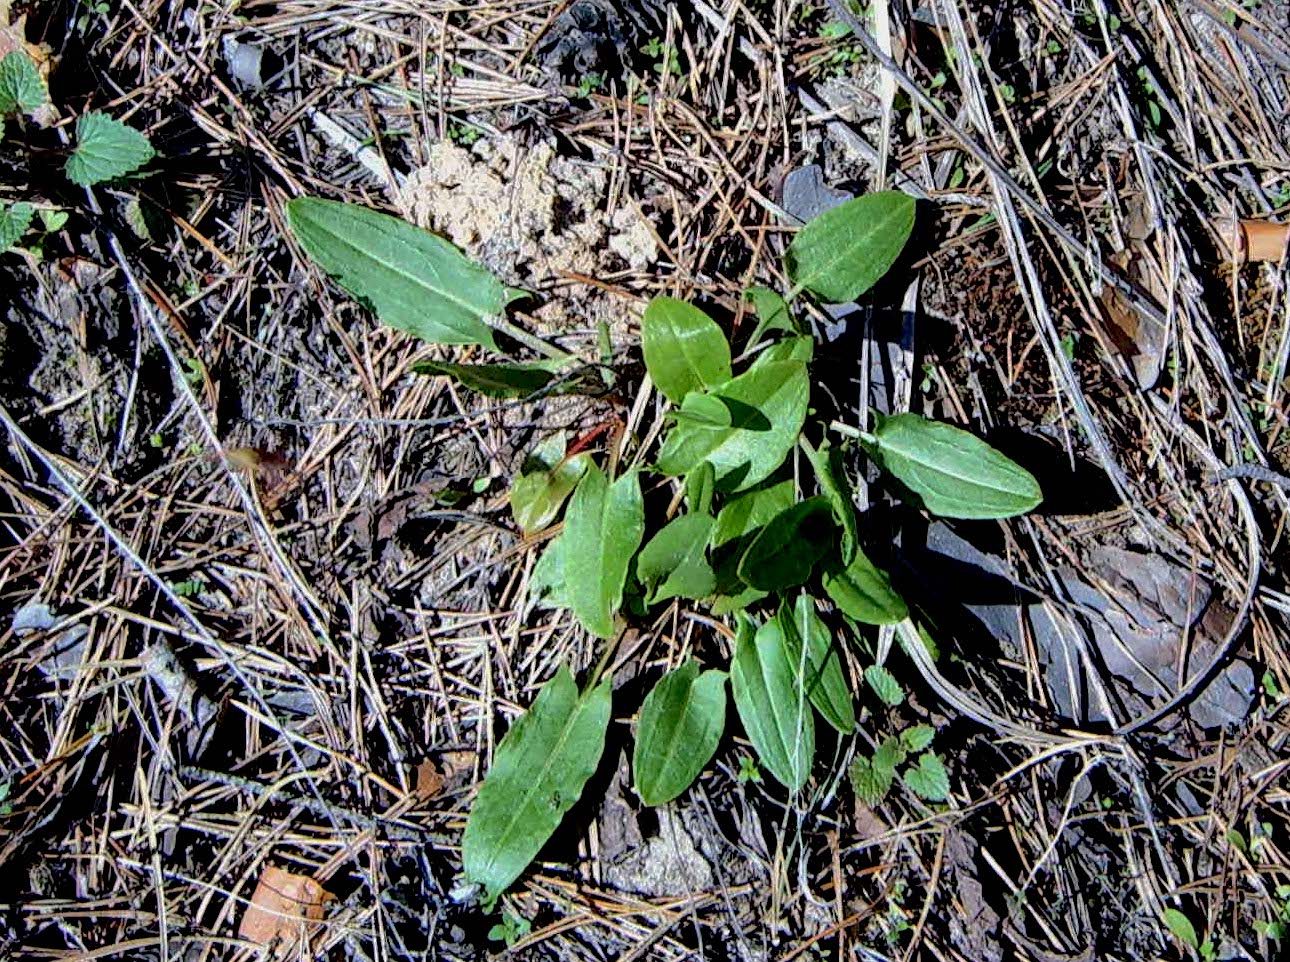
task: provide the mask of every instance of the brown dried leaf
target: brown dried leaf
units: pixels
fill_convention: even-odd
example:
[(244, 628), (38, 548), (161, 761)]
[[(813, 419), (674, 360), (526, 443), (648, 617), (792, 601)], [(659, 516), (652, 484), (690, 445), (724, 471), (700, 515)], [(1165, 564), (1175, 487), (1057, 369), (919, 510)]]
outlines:
[(234, 467), (249, 474), (253, 474), (269, 488), (277, 488), (290, 472), (290, 463), (286, 457), (278, 452), (256, 447), (233, 447), (225, 450), (229, 463)]
[(1281, 224), (1258, 220), (1243, 220), (1234, 224), (1214, 225), (1217, 233), (1222, 238), (1226, 256), (1237, 264), (1253, 262), (1280, 262), (1286, 255), (1290, 240), (1290, 224)]
[(427, 759), (417, 765), (415, 771), (415, 793), (423, 799), (428, 800), (434, 798), (442, 792), (446, 781), (443, 775), (431, 760)]
[(280, 957), (290, 948), (309, 937), (310, 932), (323, 917), (324, 904), (334, 898), (316, 880), (272, 866), (265, 866), (239, 928), (239, 936), (258, 945), (278, 948)]
[[(1160, 375), (1167, 350), (1167, 329), (1157, 320), (1138, 311), (1118, 289), (1108, 284), (1102, 288), (1100, 303), (1107, 330), (1113, 343), (1126, 357), (1140, 386), (1145, 389), (1154, 386)], [(1167, 289), (1155, 264), (1135, 241), (1136, 252), (1126, 252), (1107, 258), (1111, 263), (1122, 268), (1125, 275), (1157, 304), (1167, 303)]]

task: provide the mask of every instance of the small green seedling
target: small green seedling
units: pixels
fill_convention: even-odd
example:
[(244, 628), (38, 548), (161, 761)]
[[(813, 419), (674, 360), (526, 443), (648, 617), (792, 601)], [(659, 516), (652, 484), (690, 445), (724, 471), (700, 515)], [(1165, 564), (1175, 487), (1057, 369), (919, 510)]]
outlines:
[(580, 77), (577, 87), (577, 94), (579, 98), (584, 99), (590, 96), (591, 92), (601, 89), (604, 84), (604, 78), (602, 74), (595, 72), (587, 72)]
[[(150, 161), (155, 153), (146, 136), (100, 112), (89, 112), (79, 117), (75, 129), (75, 146), (67, 158), (64, 171), (69, 180), (78, 186), (89, 187), (133, 174)], [(24, 51), (14, 50), (0, 59), (0, 132), (9, 119), (33, 118), (49, 101), (46, 85), (34, 61)], [(0, 206), (0, 255), (13, 249), (32, 226), (37, 215), (44, 233), (60, 231), (68, 219), (68, 212), (55, 207), (37, 207), (25, 200)], [(40, 254), (40, 239), (31, 245), (31, 253)]]
[(193, 577), (184, 581), (171, 584), (172, 588), (177, 595), (182, 598), (189, 598), (198, 597), (205, 589), (207, 585), (199, 578)]
[(488, 938), (493, 941), (504, 942), (507, 948), (512, 948), (531, 933), (532, 927), (531, 921), (514, 911), (511, 907), (507, 906), (503, 909), (501, 922), (491, 927), (488, 933)]
[(641, 47), (641, 52), (654, 59), (653, 70), (661, 76), (681, 76), (682, 72), (678, 50), (674, 45), (665, 43), (657, 37), (653, 37)]
[(872, 807), (881, 803), (889, 793), (897, 777), (913, 793), (926, 801), (941, 802), (948, 800), (950, 793), (948, 774), (940, 757), (931, 749), (934, 733), (930, 726), (922, 725), (905, 730), (899, 737), (886, 738), (870, 757), (857, 757), (849, 772), (851, 782), (859, 798)]

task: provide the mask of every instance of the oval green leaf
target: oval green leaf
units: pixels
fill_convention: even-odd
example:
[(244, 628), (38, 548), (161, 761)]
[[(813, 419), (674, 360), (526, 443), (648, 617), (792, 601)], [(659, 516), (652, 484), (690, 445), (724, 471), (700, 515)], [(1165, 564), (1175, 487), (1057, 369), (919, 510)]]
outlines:
[(729, 427), (733, 421), (730, 409), (715, 395), (693, 392), (685, 396), (679, 408), (673, 412), (677, 420), (690, 422), (696, 425), (723, 428)]
[(673, 298), (660, 296), (653, 299), (647, 307), (642, 320), (642, 347), (647, 371), (660, 392), (673, 403), (680, 404), (689, 393), (721, 385), (730, 379), (732, 374), (729, 344), (719, 326), (707, 314), (690, 304)]
[(642, 703), (633, 757), (633, 767), (636, 792), (647, 806), (661, 805), (677, 797), (693, 783), (714, 755), (725, 725), (725, 673), (712, 670), (699, 674), (697, 663), (692, 659), (661, 679)]
[(808, 779), (814, 754), (814, 725), (813, 716), (798, 677), (798, 665), (791, 659), (778, 619), (773, 619), (755, 630), (750, 620), (741, 616), (731, 670), (732, 693), (740, 719), (764, 767), (794, 793), (799, 791)]
[(730, 410), (731, 422), (727, 428), (680, 421), (671, 430), (661, 450), (657, 467), (667, 475), (686, 475), (706, 460), (713, 464), (718, 489), (724, 491), (743, 491), (765, 479), (779, 467), (794, 445), (806, 414), (809, 386), (806, 365), (793, 361), (780, 361), (766, 364), (759, 363), (713, 392)]
[(466, 825), (462, 846), (464, 872), (469, 880), (484, 887), (486, 902), (491, 903), (514, 882), (535, 857), (577, 799), (600, 761), (611, 710), (611, 688), (609, 679), (580, 696), (568, 667), (562, 665), (538, 696), (530, 710), (515, 722), (497, 747), (490, 770), (474, 802)]
[(752, 541), (740, 559), (738, 569), (739, 579), (752, 587), (768, 591), (780, 590), (801, 584), (809, 578), (815, 565), (833, 547), (835, 530), (832, 518), (832, 507), (826, 498), (817, 496), (795, 504), (771, 520)]
[(1178, 909), (1169, 908), (1164, 910), (1164, 920), (1171, 933), (1181, 942), (1193, 950), (1199, 950), (1199, 940), (1195, 927), (1188, 917)]
[(80, 186), (91, 186), (128, 175), (148, 163), (156, 153), (144, 134), (99, 112), (89, 112), (77, 119), (76, 130), (77, 145), (65, 163), (65, 173), (72, 182)]
[(537, 446), (525, 460), (512, 486), (509, 502), (515, 520), (525, 535), (529, 536), (547, 527), (555, 518), (564, 502), (575, 488), (591, 463), (590, 453), (582, 452), (569, 458), (565, 457), (565, 434), (559, 431)]
[(967, 519), (988, 519), (1012, 517), (1030, 511), (1042, 501), (1042, 492), (1035, 478), (1022, 467), (974, 435), (953, 426), (907, 413), (889, 417), (879, 417), (869, 446), (880, 465), (920, 498), (929, 511), (940, 516)]
[(638, 556), (636, 573), (640, 581), (652, 589), (647, 600), (651, 604), (675, 597), (700, 600), (711, 594), (715, 587), (715, 574), (707, 559), (706, 550), (715, 521), (709, 514), (687, 514), (672, 520), (649, 541)]
[(845, 615), (857, 622), (876, 625), (896, 624), (908, 617), (908, 607), (902, 598), (892, 587), (888, 576), (871, 562), (857, 545), (850, 563), (844, 567), (837, 566), (823, 576), (823, 586), (829, 597)]
[(311, 197), (298, 197), (287, 204), (288, 224), (303, 248), (340, 286), (369, 306), (385, 324), (435, 344), (474, 344), (496, 349), (493, 332), (484, 319), (501, 315), (507, 304), (523, 293), (505, 286), (492, 273), (468, 259), (450, 242), (400, 219), (365, 207)]
[(804, 288), (829, 303), (845, 303), (857, 299), (883, 277), (898, 258), (912, 231), (916, 206), (913, 198), (898, 191), (886, 191), (855, 198), (815, 217), (796, 234), (785, 254), (786, 269), (796, 292)]
[(855, 729), (856, 721), (852, 694), (843, 671), (840, 654), (831, 633), (816, 612), (814, 599), (805, 594), (799, 594), (792, 609), (785, 603), (778, 616), (792, 663), (801, 664), (801, 649), (805, 646), (805, 689), (812, 704), (826, 721), (842, 734), (849, 734)]
[(571, 607), (566, 591), (567, 580), (565, 574), (565, 540), (563, 533), (550, 542), (533, 568), (528, 581), (528, 595), (533, 601), (546, 607), (557, 608), (567, 608)]
[(566, 581), (563, 593), (576, 617), (589, 632), (602, 638), (612, 638), (615, 633), (614, 617), (621, 605), (629, 564), (640, 545), (644, 530), (644, 510), (638, 475), (634, 470), (610, 484), (598, 466), (590, 463), (567, 509), (564, 530), (561, 536), (563, 571)]

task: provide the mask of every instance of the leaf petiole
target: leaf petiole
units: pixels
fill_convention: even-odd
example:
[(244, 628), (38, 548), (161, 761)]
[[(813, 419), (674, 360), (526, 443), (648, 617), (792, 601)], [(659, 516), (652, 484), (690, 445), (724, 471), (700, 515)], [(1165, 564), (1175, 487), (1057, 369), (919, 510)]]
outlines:
[(872, 434), (850, 426), (836, 420), (829, 423), (829, 428), (833, 431), (845, 437), (859, 440), (867, 444), (875, 443), (876, 439)]

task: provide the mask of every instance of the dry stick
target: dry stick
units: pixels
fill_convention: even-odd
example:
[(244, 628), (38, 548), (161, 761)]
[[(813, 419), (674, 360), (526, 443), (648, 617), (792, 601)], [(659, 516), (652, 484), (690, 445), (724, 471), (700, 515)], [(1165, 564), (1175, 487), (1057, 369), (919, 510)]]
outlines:
[[(287, 733), (287, 729), (273, 712), (271, 707), (246, 676), (239, 665), (226, 653), (225, 648), (193, 613), (164, 578), (159, 575), (91, 503), (52, 456), (33, 442), (12, 417), (6, 406), (0, 401), (0, 420), (18, 446), (39, 461), (73, 502), (90, 517), (116, 549), (153, 585), (190, 626), (194, 635), (223, 662), (233, 676), (245, 689), (266, 720), (282, 735), (284, 744), (303, 775), (320, 805), (328, 807)], [(337, 822), (333, 814), (333, 825)]]
[(1166, 318), (1133, 284), (1116, 274), (1077, 238), (1063, 227), (1040, 202), (1031, 197), (993, 155), (965, 131), (958, 127), (930, 97), (926, 95), (909, 74), (883, 53), (864, 27), (840, 0), (826, 0), (835, 15), (847, 24), (863, 47), (885, 69), (891, 72), (907, 93), (942, 126), (953, 135), (963, 149), (984, 166), (1048, 229), (1054, 233), (1067, 247), (1095, 270), (1103, 282), (1116, 288), (1141, 313), (1163, 324)]
[[(173, 379), (191, 408), (210, 444), (218, 454), (229, 481), (243, 503), (251, 527), (266, 553), (286, 576), (289, 585), (300, 601), (311, 629), (325, 642), (329, 642), (330, 635), (325, 622), (325, 612), (321, 604), (313, 595), (303, 578), (283, 552), (258, 503), (238, 474), (215, 430), (188, 382), (185, 378), (177, 376)], [(181, 372), (183, 368), (155, 313), (151, 308), (115, 234), (107, 230), (108, 242), (133, 294), (137, 309), (144, 317), (152, 334), (166, 356), (173, 372)], [(91, 205), (97, 209), (97, 201), (87, 187)]]
[(1099, 736), (1066, 735), (1049, 732), (1005, 718), (979, 702), (971, 695), (951, 683), (939, 672), (913, 622), (907, 619), (895, 626), (904, 650), (930, 688), (947, 703), (964, 715), (1005, 736), (1017, 739), (1051, 743), (1068, 742), (1071, 749), (1108, 740)]
[[(846, 23), (862, 46), (884, 69), (889, 70), (911, 98), (958, 141), (963, 149), (986, 168), (1029, 213), (1095, 272), (1101, 281), (1119, 291), (1136, 311), (1164, 327), (1169, 319), (1134, 284), (1115, 273), (1091, 250), (1059, 223), (1042, 204), (1026, 192), (1016, 180), (990, 152), (951, 120), (901, 67), (884, 54), (862, 24), (840, 0), (826, 0), (836, 17)], [(1210, 325), (1197, 324), (1202, 342), (1224, 385), (1233, 397), (1239, 396), (1232, 374)], [(1123, 471), (1114, 460), (1100, 431), (1091, 431), (1090, 440), (1122, 494), (1129, 488)], [(1238, 409), (1233, 412), (1245, 440), (1261, 453), (1262, 447), (1248, 417)], [(1073, 376), (1060, 351), (1055, 351), (1059, 372), (1070, 379), (1068, 386), (1073, 386)], [(1094, 426), (1091, 421), (1084, 425), (1087, 430)]]
[[(1248, 620), (1256, 592), (1261, 565), (1261, 542), (1260, 529), (1248, 496), (1235, 477), (1231, 477), (1225, 482), (1236, 503), (1246, 529), (1245, 545), (1248, 576), (1240, 606), (1232, 620), (1227, 636), (1212, 657), (1205, 669), (1191, 676), (1181, 690), (1169, 701), (1146, 714), (1116, 729), (1116, 735), (1128, 735), (1146, 728), (1190, 703), (1215, 680), (1240, 643), (1243, 628)], [(1200, 441), (1190, 429), (1184, 428), (1184, 438), (1201, 453), (1213, 455)]]

